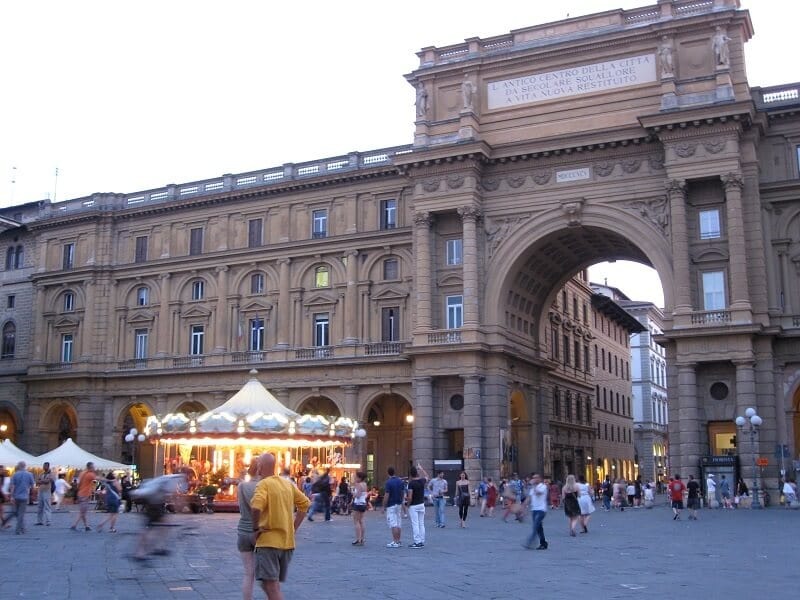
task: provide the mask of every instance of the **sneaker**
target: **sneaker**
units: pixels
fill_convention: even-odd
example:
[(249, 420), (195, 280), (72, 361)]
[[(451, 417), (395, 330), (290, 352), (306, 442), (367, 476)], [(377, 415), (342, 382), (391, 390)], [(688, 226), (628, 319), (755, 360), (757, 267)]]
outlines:
[(424, 547), (424, 544), (420, 543), (411, 543), (413, 544), (409, 544), (409, 548), (415, 549), (419, 549)]
[(548, 544), (544, 543), (546, 544), (541, 544), (535, 549), (540, 550), (545, 550), (548, 548)]
[(387, 548), (398, 548), (402, 547), (400, 543), (393, 541), (386, 545)]
[(86, 530), (87, 532), (92, 530), (93, 529), (89, 526), (86, 526), (85, 528), (85, 532)]

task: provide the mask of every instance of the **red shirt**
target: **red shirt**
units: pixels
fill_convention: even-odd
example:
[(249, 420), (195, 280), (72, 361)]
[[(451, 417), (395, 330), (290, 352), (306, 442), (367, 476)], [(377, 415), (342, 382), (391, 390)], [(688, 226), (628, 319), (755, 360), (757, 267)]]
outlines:
[(683, 493), (686, 488), (682, 481), (678, 480), (673, 480), (669, 486), (670, 492), (670, 496), (672, 501), (682, 501), (683, 497)]

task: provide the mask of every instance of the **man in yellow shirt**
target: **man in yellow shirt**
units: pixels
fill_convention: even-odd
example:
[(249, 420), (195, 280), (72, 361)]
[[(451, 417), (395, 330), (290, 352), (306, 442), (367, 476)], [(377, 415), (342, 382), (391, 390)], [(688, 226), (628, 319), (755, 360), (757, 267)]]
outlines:
[(285, 580), (295, 545), (295, 532), (303, 522), (310, 503), (309, 499), (291, 482), (275, 474), (275, 456), (269, 453), (260, 455), (258, 462), (259, 474), (262, 478), (256, 488), (251, 501), (251, 507), (255, 553), (255, 578), (260, 581), (268, 600), (283, 600), (283, 595), (279, 584)]

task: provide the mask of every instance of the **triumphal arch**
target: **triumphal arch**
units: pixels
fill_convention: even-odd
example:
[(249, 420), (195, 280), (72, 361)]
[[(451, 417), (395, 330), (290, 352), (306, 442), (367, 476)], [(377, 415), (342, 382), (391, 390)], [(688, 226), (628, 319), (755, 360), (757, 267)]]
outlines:
[[(441, 327), (435, 315), (444, 283), (435, 268), (438, 249), (431, 246), (431, 232), (454, 217), (463, 225), (464, 262), (463, 273), (464, 318), (457, 358), (465, 372), (464, 446), (483, 449), (481, 459), (467, 457), (467, 465), (477, 470), (484, 456), (493, 462), (502, 449), (485, 435), (506, 423), (508, 393), (520, 388), (528, 395), (533, 455), (542, 456), (546, 421), (536, 408), (543, 399), (529, 396), (552, 354), (547, 312), (562, 284), (577, 271), (599, 260), (629, 259), (653, 266), (659, 273), (665, 293), (665, 332), (660, 341), (669, 351), (670, 449), (673, 471), (697, 476), (702, 457), (739, 454), (746, 474), (754, 452), (771, 457), (765, 474), (775, 477), (782, 461), (772, 457), (776, 445), (791, 444), (788, 417), (797, 410), (798, 360), (798, 271), (800, 212), (797, 159), (797, 86), (782, 90), (752, 89), (745, 75), (744, 46), (753, 33), (750, 18), (736, 0), (699, 2), (664, 1), (638, 10), (616, 10), (513, 31), (506, 35), (420, 50), (418, 68), (406, 77), (418, 92), (414, 152), (395, 160), (413, 183), (416, 316), (414, 342), (417, 411), (421, 414), (430, 395), (428, 379), (442, 369), (440, 356), (427, 352)], [(733, 420), (748, 407), (755, 407), (763, 420), (755, 445), (737, 432)], [(433, 439), (432, 432), (415, 431), (415, 435)]]

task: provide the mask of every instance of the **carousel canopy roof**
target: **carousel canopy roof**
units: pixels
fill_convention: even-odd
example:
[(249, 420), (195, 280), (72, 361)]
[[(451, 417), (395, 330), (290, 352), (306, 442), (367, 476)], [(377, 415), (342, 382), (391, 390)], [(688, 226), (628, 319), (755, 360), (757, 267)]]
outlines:
[(38, 458), (18, 448), (10, 439), (5, 439), (0, 446), (0, 464), (10, 467), (14, 467), (20, 460), (25, 461), (27, 467), (42, 467), (42, 462)]
[(112, 469), (130, 469), (131, 466), (97, 456), (81, 448), (73, 442), (71, 438), (69, 438), (57, 448), (39, 456), (36, 459), (40, 465), (47, 461), (53, 466), (80, 468), (84, 468), (88, 462), (93, 462), (96, 468), (103, 470)]
[(231, 443), (241, 444), (249, 440), (270, 439), (288, 447), (302, 443), (321, 445), (341, 444), (357, 435), (358, 423), (350, 418), (306, 414), (300, 415), (282, 404), (256, 379), (257, 372), (254, 368), (250, 373), (250, 378), (241, 389), (222, 405), (199, 416), (171, 413), (161, 417), (152, 416), (148, 418), (145, 430), (146, 434), (153, 439), (167, 439), (181, 443), (210, 444), (224, 440)]
[(198, 421), (203, 421), (222, 414), (239, 415), (251, 415), (259, 412), (284, 416), (288, 418), (296, 418), (299, 414), (284, 406), (267, 388), (256, 378), (257, 371), (253, 368), (250, 373), (250, 378), (241, 389), (223, 404), (216, 408), (211, 410), (199, 417)]

